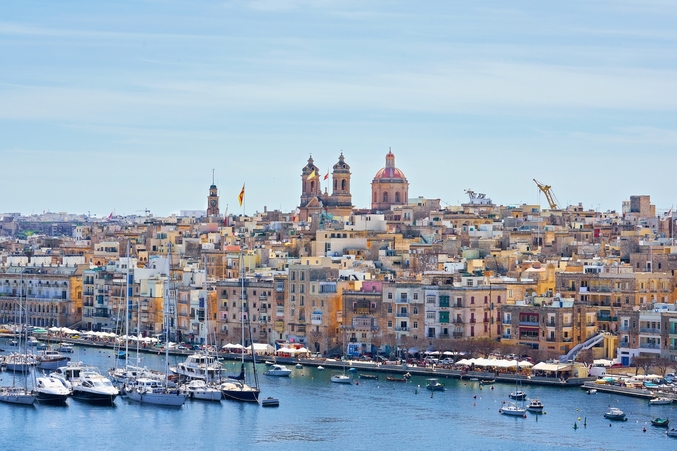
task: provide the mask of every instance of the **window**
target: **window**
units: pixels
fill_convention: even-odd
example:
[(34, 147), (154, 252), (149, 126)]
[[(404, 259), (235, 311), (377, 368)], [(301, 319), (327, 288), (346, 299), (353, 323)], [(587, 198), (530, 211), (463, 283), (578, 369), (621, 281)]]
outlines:
[(393, 298), (392, 293), (393, 292), (389, 292), (387, 295), (387, 299), (391, 299)]
[(427, 295), (426, 298), (426, 303), (433, 304), (435, 303), (435, 295)]
[(387, 313), (392, 314), (392, 305), (388, 305), (387, 309)]
[(439, 322), (442, 323), (449, 323), (449, 312), (447, 311), (442, 311), (440, 312), (439, 313)]
[(384, 192), (383, 195), (383, 202), (386, 203), (388, 202), (388, 192)]
[(471, 300), (470, 303), (473, 304), (475, 303), (474, 296), (471, 296)]
[(439, 307), (449, 307), (450, 303), (450, 297), (447, 295), (440, 295), (439, 298)]
[(401, 300), (407, 300), (407, 297), (408, 299), (407, 293), (402, 293), (400, 294)]
[(300, 301), (300, 306), (304, 306), (304, 296), (301, 296)]
[(392, 328), (392, 321), (388, 321), (387, 323), (387, 327), (390, 328)]
[(435, 312), (433, 311), (428, 311), (430, 312), (426, 312), (426, 318), (429, 319), (433, 319), (434, 321), (435, 316)]
[(413, 329), (418, 329), (418, 322), (414, 321), (413, 324)]
[(395, 194), (395, 202), (399, 203), (400, 201), (400, 194), (401, 193), (397, 192)]
[(484, 296), (484, 304), (487, 304), (488, 302), (488, 296)]
[(414, 300), (418, 300), (418, 293), (413, 293), (413, 298)]
[(413, 308), (413, 314), (416, 314), (414, 315), (418, 314), (418, 308), (419, 307), (415, 306)]

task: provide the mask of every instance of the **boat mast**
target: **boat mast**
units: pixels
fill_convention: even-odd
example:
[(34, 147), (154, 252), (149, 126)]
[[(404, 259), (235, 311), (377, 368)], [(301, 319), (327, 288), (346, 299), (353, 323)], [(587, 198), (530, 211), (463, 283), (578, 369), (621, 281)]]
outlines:
[(165, 335), (165, 387), (168, 387), (169, 380), (168, 379), (169, 357), (169, 317), (168, 312), (169, 292), (171, 267), (170, 262), (170, 251), (171, 245), (169, 243), (167, 253), (167, 285), (163, 293), (163, 312)]
[(127, 240), (126, 263), (126, 272), (125, 295), (125, 369), (129, 368), (128, 367), (128, 355), (129, 351), (128, 347), (129, 333), (129, 267), (130, 263), (129, 254), (130, 247), (129, 240)]

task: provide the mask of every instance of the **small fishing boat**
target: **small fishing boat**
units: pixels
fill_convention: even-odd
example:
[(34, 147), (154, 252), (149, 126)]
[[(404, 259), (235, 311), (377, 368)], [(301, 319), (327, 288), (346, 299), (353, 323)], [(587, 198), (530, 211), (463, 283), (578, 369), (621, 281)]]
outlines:
[(409, 373), (405, 373), (401, 378), (391, 376), (387, 376), (386, 379), (387, 381), (396, 382), (407, 382), (408, 380), (411, 376)]
[(620, 421), (627, 421), (627, 419), (625, 413), (621, 410), (617, 408), (613, 407), (612, 407), (608, 410), (610, 411), (605, 412), (604, 417), (611, 420)]
[(445, 384), (440, 383), (438, 379), (432, 378), (427, 380), (426, 389), (432, 391), (445, 391), (446, 389), (444, 385)]
[(589, 389), (587, 392), (588, 396), (589, 395), (597, 393), (597, 389)]
[(665, 419), (658, 417), (660, 418), (653, 419), (651, 420), (651, 424), (656, 427), (668, 427), (669, 423), (669, 419)]
[(324, 369), (324, 367), (323, 366), (319, 366), (316, 368), (320, 371), (323, 371)]
[(670, 428), (667, 432), (666, 430), (666, 434), (671, 437), (677, 437), (677, 429), (673, 428)]

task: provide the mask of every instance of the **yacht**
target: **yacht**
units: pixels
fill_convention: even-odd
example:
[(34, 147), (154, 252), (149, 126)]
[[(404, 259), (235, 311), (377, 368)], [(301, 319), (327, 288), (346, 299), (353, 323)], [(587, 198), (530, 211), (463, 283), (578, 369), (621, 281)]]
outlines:
[(259, 389), (245, 384), (243, 380), (236, 380), (232, 379), (221, 384), (220, 388), (223, 395), (226, 399), (243, 402), (258, 402), (258, 398), (260, 393)]
[(60, 380), (54, 377), (45, 376), (36, 378), (36, 383), (34, 389), (37, 401), (41, 403), (52, 404), (65, 404), (67, 399), (71, 392)]
[(0, 402), (15, 404), (28, 405), (32, 405), (35, 401), (35, 396), (28, 390), (24, 388), (16, 386), (9, 387), (4, 387), (0, 388)]
[(50, 376), (60, 381), (67, 388), (71, 389), (74, 398), (95, 403), (112, 404), (115, 398), (119, 393), (118, 389), (114, 387), (110, 380), (100, 374), (96, 368), (85, 366), (80, 362), (69, 362), (66, 366), (57, 368)]
[(673, 400), (671, 398), (665, 397), (657, 397), (649, 400), (649, 404), (652, 405), (663, 405), (672, 404)]
[(13, 353), (5, 358), (5, 367), (8, 371), (12, 371), (25, 373), (29, 371), (37, 363), (34, 356), (31, 354), (27, 354)]
[(70, 361), (70, 357), (66, 356), (61, 353), (57, 351), (49, 350), (45, 350), (36, 355), (37, 364), (37, 368), (48, 370), (55, 370), (59, 367), (65, 365)]
[(331, 376), (331, 382), (343, 384), (352, 384), (353, 381), (351, 377), (344, 374), (338, 374)]
[(530, 412), (535, 413), (542, 413), (544, 408), (543, 404), (540, 400), (536, 399), (532, 399), (534, 400), (531, 400), (526, 409)]
[(212, 401), (220, 401), (222, 398), (222, 391), (209, 385), (203, 380), (199, 379), (195, 379), (182, 387), (182, 390), (192, 399)]
[(525, 400), (527, 396), (526, 393), (520, 390), (516, 390), (516, 391), (510, 393), (509, 396), (511, 399), (518, 400)]
[(73, 353), (73, 346), (67, 343), (60, 343), (58, 347), (55, 350), (62, 353)]
[(621, 410), (617, 408), (613, 407), (611, 407), (604, 415), (605, 418), (612, 420), (623, 421), (627, 421), (627, 419), (625, 413)]
[(273, 364), (268, 370), (263, 373), (265, 375), (270, 376), (285, 377), (289, 377), (292, 372), (292, 370), (283, 365)]
[(220, 377), (222, 368), (216, 356), (199, 352), (188, 356), (184, 362), (180, 363), (175, 367), (170, 368), (171, 371), (176, 374), (193, 379), (216, 380)]
[(142, 403), (169, 406), (182, 406), (185, 402), (188, 395), (175, 388), (170, 388), (165, 385), (163, 381), (159, 381), (155, 379), (144, 378), (140, 378), (135, 381), (133, 385), (129, 385), (125, 386), (125, 391), (128, 399)]
[(511, 402), (502, 407), (499, 411), (502, 415), (516, 416), (526, 416), (526, 407), (518, 406), (515, 402)]

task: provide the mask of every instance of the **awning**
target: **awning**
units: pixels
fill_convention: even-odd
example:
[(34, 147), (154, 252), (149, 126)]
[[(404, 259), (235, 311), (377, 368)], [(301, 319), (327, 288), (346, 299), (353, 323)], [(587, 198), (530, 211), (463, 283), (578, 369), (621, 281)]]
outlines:
[(550, 372), (554, 372), (567, 371), (572, 369), (572, 364), (565, 364), (549, 363), (541, 362), (533, 366), (533, 370), (545, 371)]

